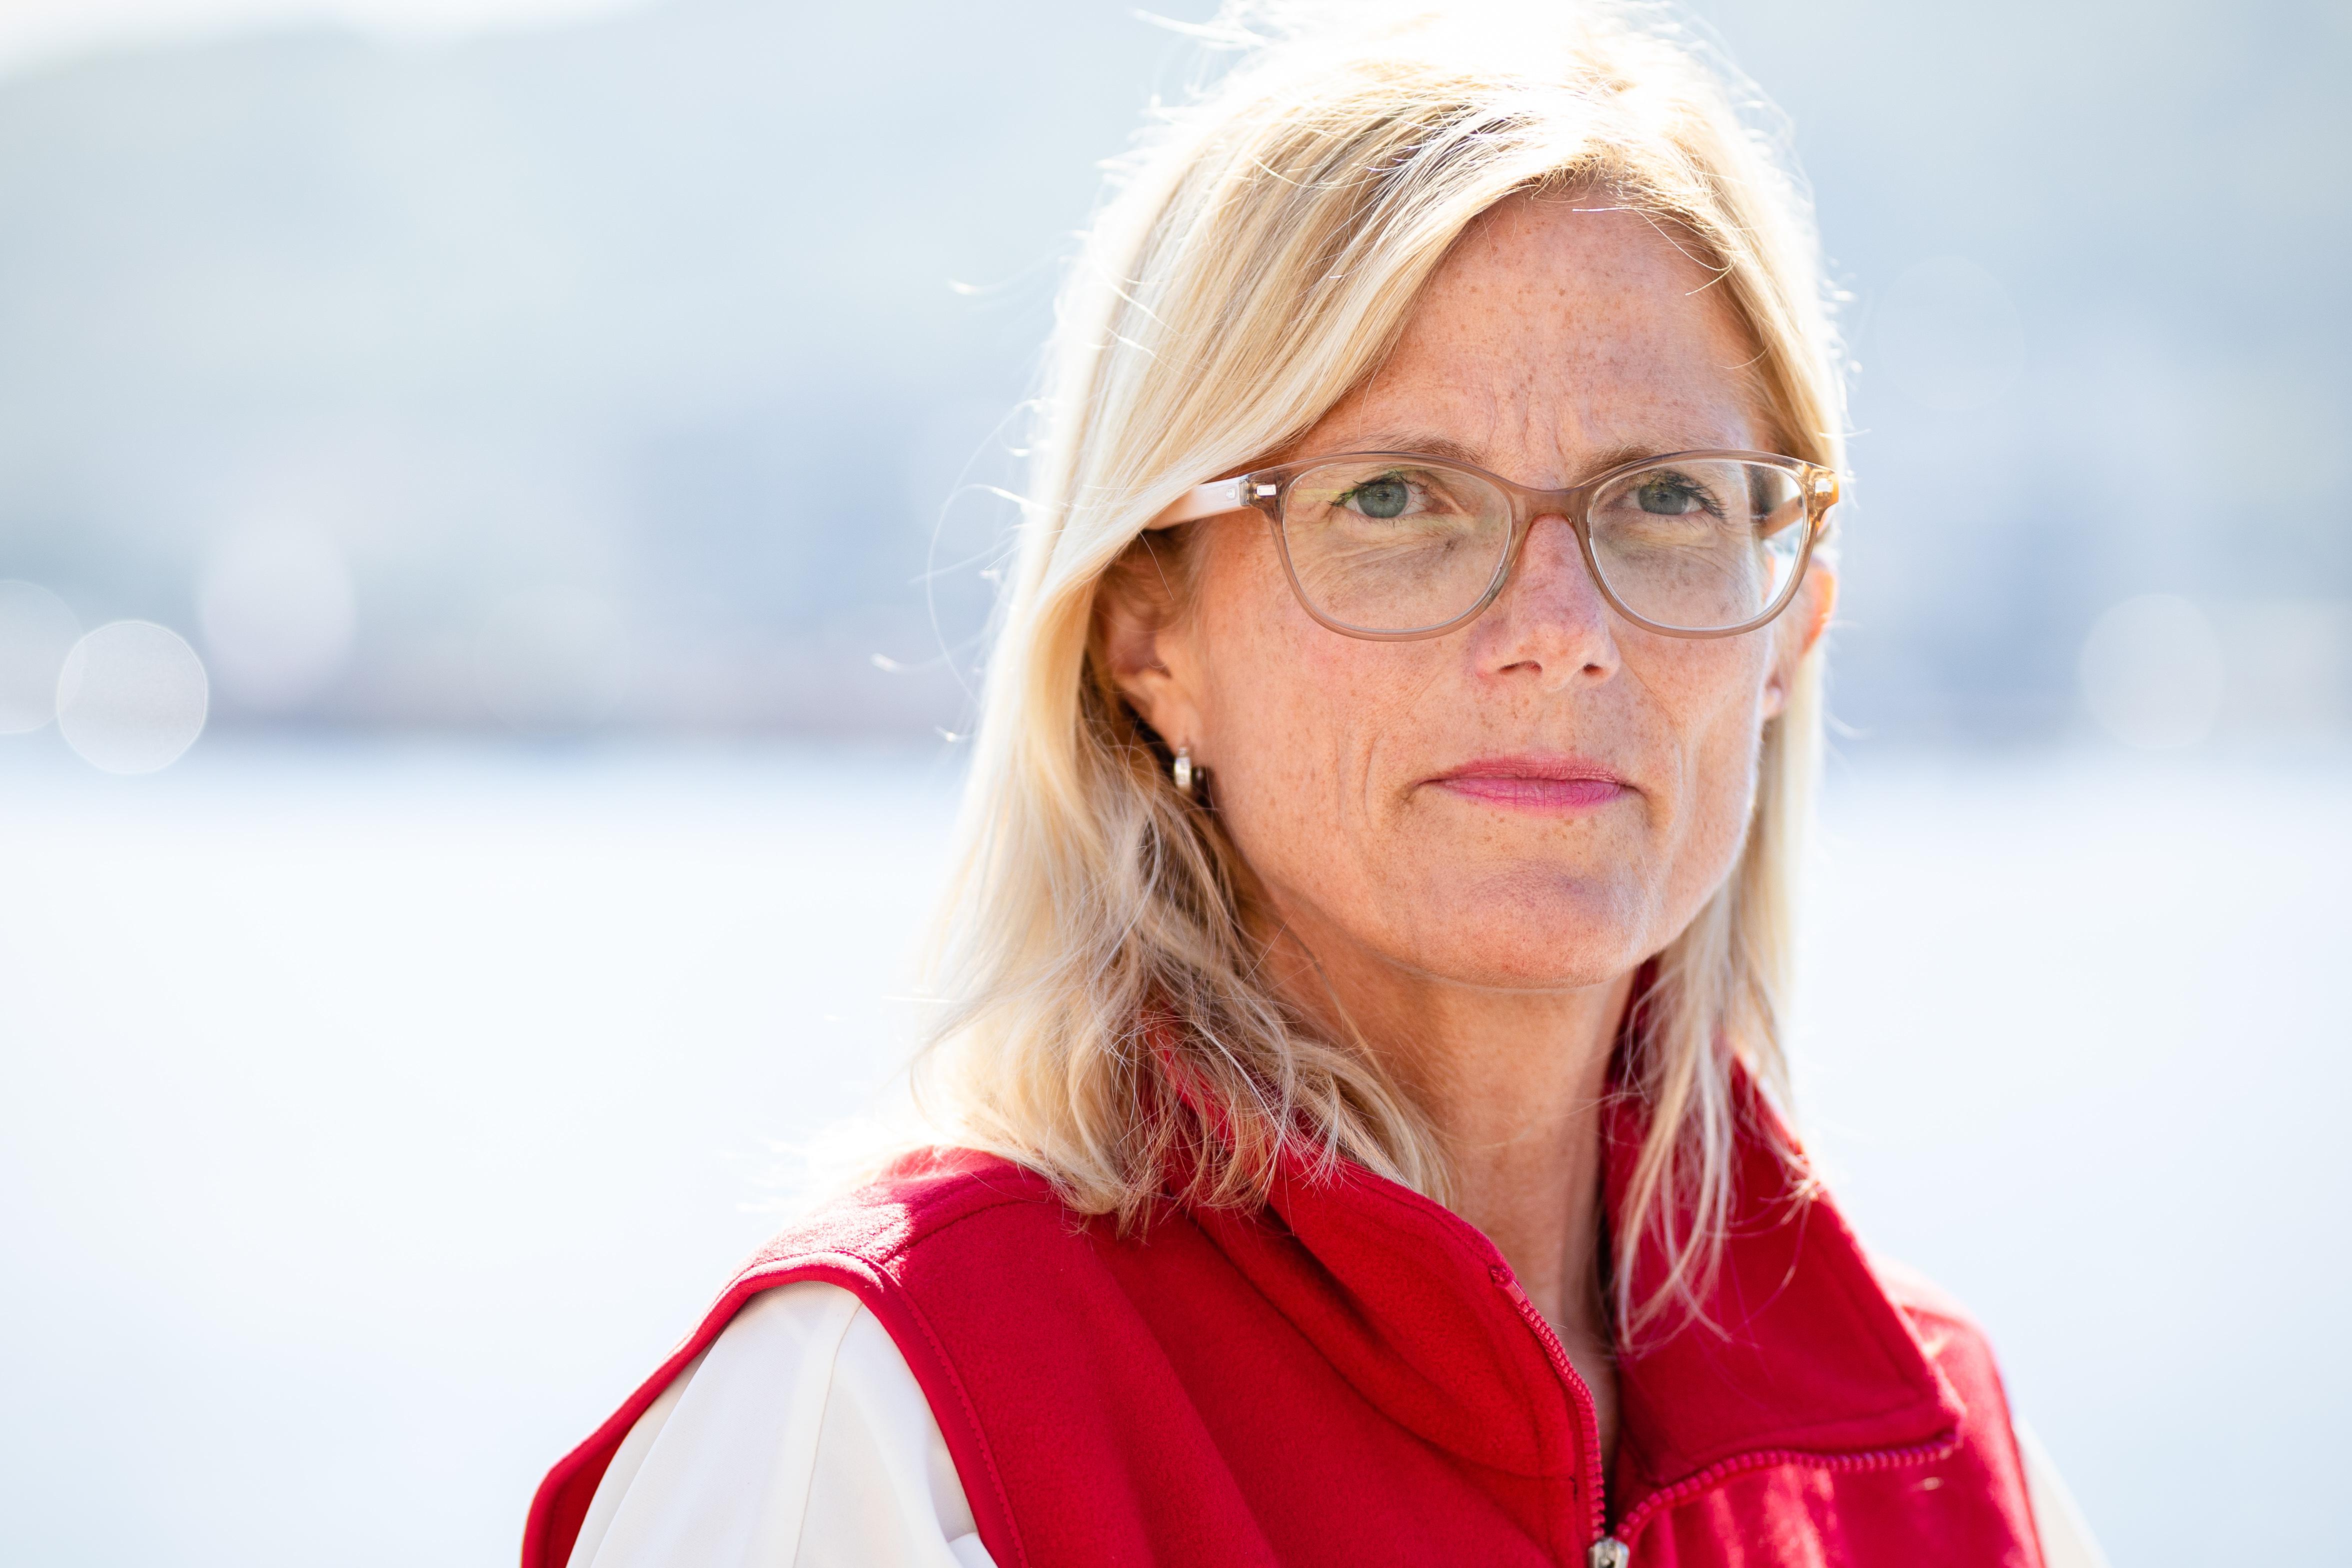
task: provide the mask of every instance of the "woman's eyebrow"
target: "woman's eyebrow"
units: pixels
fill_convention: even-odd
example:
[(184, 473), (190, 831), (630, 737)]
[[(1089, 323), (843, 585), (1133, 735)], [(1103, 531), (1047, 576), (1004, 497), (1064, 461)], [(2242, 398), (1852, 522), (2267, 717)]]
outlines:
[(1351, 442), (1349, 450), (1427, 456), (1483, 468), (1491, 467), (1484, 451), (1460, 441), (1433, 432), (1388, 430), (1358, 435)]
[(1680, 444), (1627, 444), (1596, 454), (1587, 466), (1577, 482), (1580, 483), (1622, 466), (1672, 451), (1698, 449), (1706, 444), (1684, 442)]

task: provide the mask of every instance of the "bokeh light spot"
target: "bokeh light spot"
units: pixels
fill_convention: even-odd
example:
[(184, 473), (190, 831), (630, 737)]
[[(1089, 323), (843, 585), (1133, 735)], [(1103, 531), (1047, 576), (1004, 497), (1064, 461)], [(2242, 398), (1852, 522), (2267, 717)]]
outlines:
[(2175, 595), (2148, 595), (2126, 600), (2104, 612), (2086, 637), (2077, 665), (2084, 707), (2106, 731), (2130, 746), (2164, 750), (2193, 744), (2210, 734), (2222, 702), (2225, 668), (2220, 643), (2207, 616), (2196, 605)]
[(103, 625), (79, 639), (65, 660), (57, 688), (56, 710), (61, 732), (74, 751), (93, 765), (110, 773), (136, 773), (156, 771), (176, 761), (202, 732), (208, 710), (209, 686), (202, 661), (185, 639), (165, 626), (135, 619)]

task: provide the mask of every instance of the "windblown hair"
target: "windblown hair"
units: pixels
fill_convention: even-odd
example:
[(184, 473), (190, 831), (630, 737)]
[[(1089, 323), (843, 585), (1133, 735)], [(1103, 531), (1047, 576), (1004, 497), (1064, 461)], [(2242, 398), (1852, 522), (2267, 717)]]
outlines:
[[(1162, 747), (1118, 695), (1099, 645), (1097, 595), (1154, 516), (1187, 488), (1284, 449), (1384, 359), (1432, 273), (1480, 214), (1521, 193), (1597, 193), (1647, 215), (1708, 268), (1759, 351), (1748, 374), (1773, 436), (1790, 455), (1840, 465), (1843, 400), (1805, 195), (1766, 134), (1740, 118), (1753, 94), (1685, 34), (1649, 13), (1586, 4), (1458, 5), (1370, 19), (1361, 2), (1304, 15), (1297, 6), (1238, 5), (1202, 32), (1236, 60), (1190, 104), (1166, 111), (1123, 163), (1060, 301), (1029, 494), (989, 666), (933, 982), (946, 1009), (916, 1068), (918, 1099), (941, 1134), (1042, 1172), (1076, 1211), (1139, 1222), (1180, 1168), (1194, 1203), (1261, 1202), (1280, 1160), (1360, 1165), (1444, 1201), (1448, 1154), (1402, 1086), (1359, 1040), (1333, 1037), (1261, 984), (1244, 907), (1249, 879), (1214, 816), (1172, 789)], [(1760, 739), (1752, 819), (1737, 868), (1651, 966), (1621, 1089), (1643, 1101), (1649, 1129), (1615, 1232), (1617, 1311), (1629, 1331), (1695, 1302), (1712, 1273), (1727, 1224), (1738, 1119), (1734, 1057), (1775, 1089), (1785, 1080), (1780, 1005), (1790, 960), (1791, 881), (1821, 729), (1819, 647)], [(1666, 1265), (1633, 1300), (1632, 1253), (1646, 1243)]]

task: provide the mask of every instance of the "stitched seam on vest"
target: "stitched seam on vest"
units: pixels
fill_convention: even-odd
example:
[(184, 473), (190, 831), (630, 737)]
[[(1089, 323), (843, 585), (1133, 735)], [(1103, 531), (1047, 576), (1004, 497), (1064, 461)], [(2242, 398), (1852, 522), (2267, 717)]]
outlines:
[[(970, 1400), (932, 1331), (877, 1260), (861, 1252), (819, 1245), (780, 1255), (766, 1254), (736, 1272), (698, 1325), (610, 1416), (554, 1463), (534, 1491), (524, 1525), (523, 1568), (555, 1568), (553, 1542), (569, 1520), (575, 1546), (577, 1531), (615, 1450), (638, 1417), (694, 1357), (709, 1345), (740, 1308), (760, 1290), (818, 1273), (845, 1276), (854, 1294), (871, 1293), (906, 1310), (930, 1345), (934, 1360), (966, 1415), (964, 1430), (988, 1471), (992, 1494), (1019, 1561), (1028, 1561), (991, 1449), (973, 1415)], [(1002, 1161), (982, 1169), (959, 1171), (932, 1191), (933, 1202), (910, 1215), (912, 1235), (882, 1252), (883, 1258), (898, 1258), (915, 1242), (990, 1208), (1043, 1200), (1045, 1191), (1011, 1192), (998, 1183), (1042, 1180), (1021, 1166)], [(929, 1229), (924, 1224), (924, 1212), (965, 1201), (975, 1188), (987, 1196)]]
[[(948, 1385), (953, 1390), (974, 1448), (985, 1467), (990, 1488), (1021, 1565), (1028, 1563), (1025, 1543), (989, 1441), (969, 1394), (942, 1342), (907, 1289), (888, 1270), (887, 1260), (903, 1260), (918, 1245), (940, 1236), (967, 1220), (1002, 1207), (1042, 1204), (1045, 1193), (1010, 1193), (986, 1187), (983, 1172), (968, 1172), (955, 1184), (960, 1187), (979, 1186), (991, 1195), (931, 1227), (918, 1222), (910, 1236), (902, 1238), (880, 1258), (847, 1250), (806, 1253), (764, 1264), (750, 1273), (761, 1275), (820, 1265), (827, 1258), (837, 1258), (861, 1265), (894, 1310), (901, 1310), (922, 1334)], [(886, 1316), (876, 1314), (887, 1331), (890, 1325)]]
[[(988, 1487), (997, 1494), (997, 1508), (1004, 1516), (1004, 1529), (1013, 1539), (1013, 1548), (1024, 1564), (1028, 1563), (1028, 1542), (1021, 1539), (1021, 1523), (1013, 1513), (1013, 1500), (1004, 1488), (1004, 1477), (997, 1473), (997, 1456), (988, 1442), (988, 1433), (981, 1426), (981, 1412), (971, 1405), (971, 1394), (964, 1391), (964, 1382), (948, 1355), (948, 1349), (907, 1289), (898, 1285), (895, 1299), (931, 1343), (931, 1352), (945, 1370), (958, 1403), (964, 1405), (964, 1424), (988, 1468)], [(1005, 1192), (991, 1201), (984, 1201), (900, 1246), (893, 1256), (904, 1258), (919, 1243), (943, 1237), (962, 1223), (1000, 1208), (1011, 1208), (1018, 1204), (1040, 1204), (1043, 1194), (1023, 1194), (1019, 1192)], [(882, 1265), (875, 1265), (875, 1272), (882, 1275)], [(1022, 1172), (1024, 1166), (1013, 1166)]]
[[(940, 1339), (904, 1287), (877, 1261), (862, 1254), (837, 1250), (807, 1253), (763, 1266), (762, 1274), (798, 1275), (799, 1271), (855, 1264), (860, 1271), (861, 1282), (876, 1289), (877, 1303), (887, 1303), (887, 1311), (902, 1313), (924, 1336), (933, 1363), (956, 1397), (965, 1428), (985, 1469), (989, 1485), (1020, 1564), (1028, 1564), (1026, 1549), (996, 1461), (969, 1394)], [(892, 1325), (885, 1310), (875, 1313), (887, 1332)]]

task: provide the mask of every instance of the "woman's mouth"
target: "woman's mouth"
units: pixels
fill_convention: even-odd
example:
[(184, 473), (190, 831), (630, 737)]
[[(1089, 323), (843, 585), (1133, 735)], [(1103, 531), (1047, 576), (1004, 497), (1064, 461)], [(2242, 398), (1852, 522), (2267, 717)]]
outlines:
[(1570, 814), (1596, 809), (1633, 792), (1630, 786), (1605, 767), (1581, 758), (1541, 755), (1519, 755), (1475, 759), (1428, 781), (1430, 784), (1467, 799), (1511, 809), (1554, 814)]

